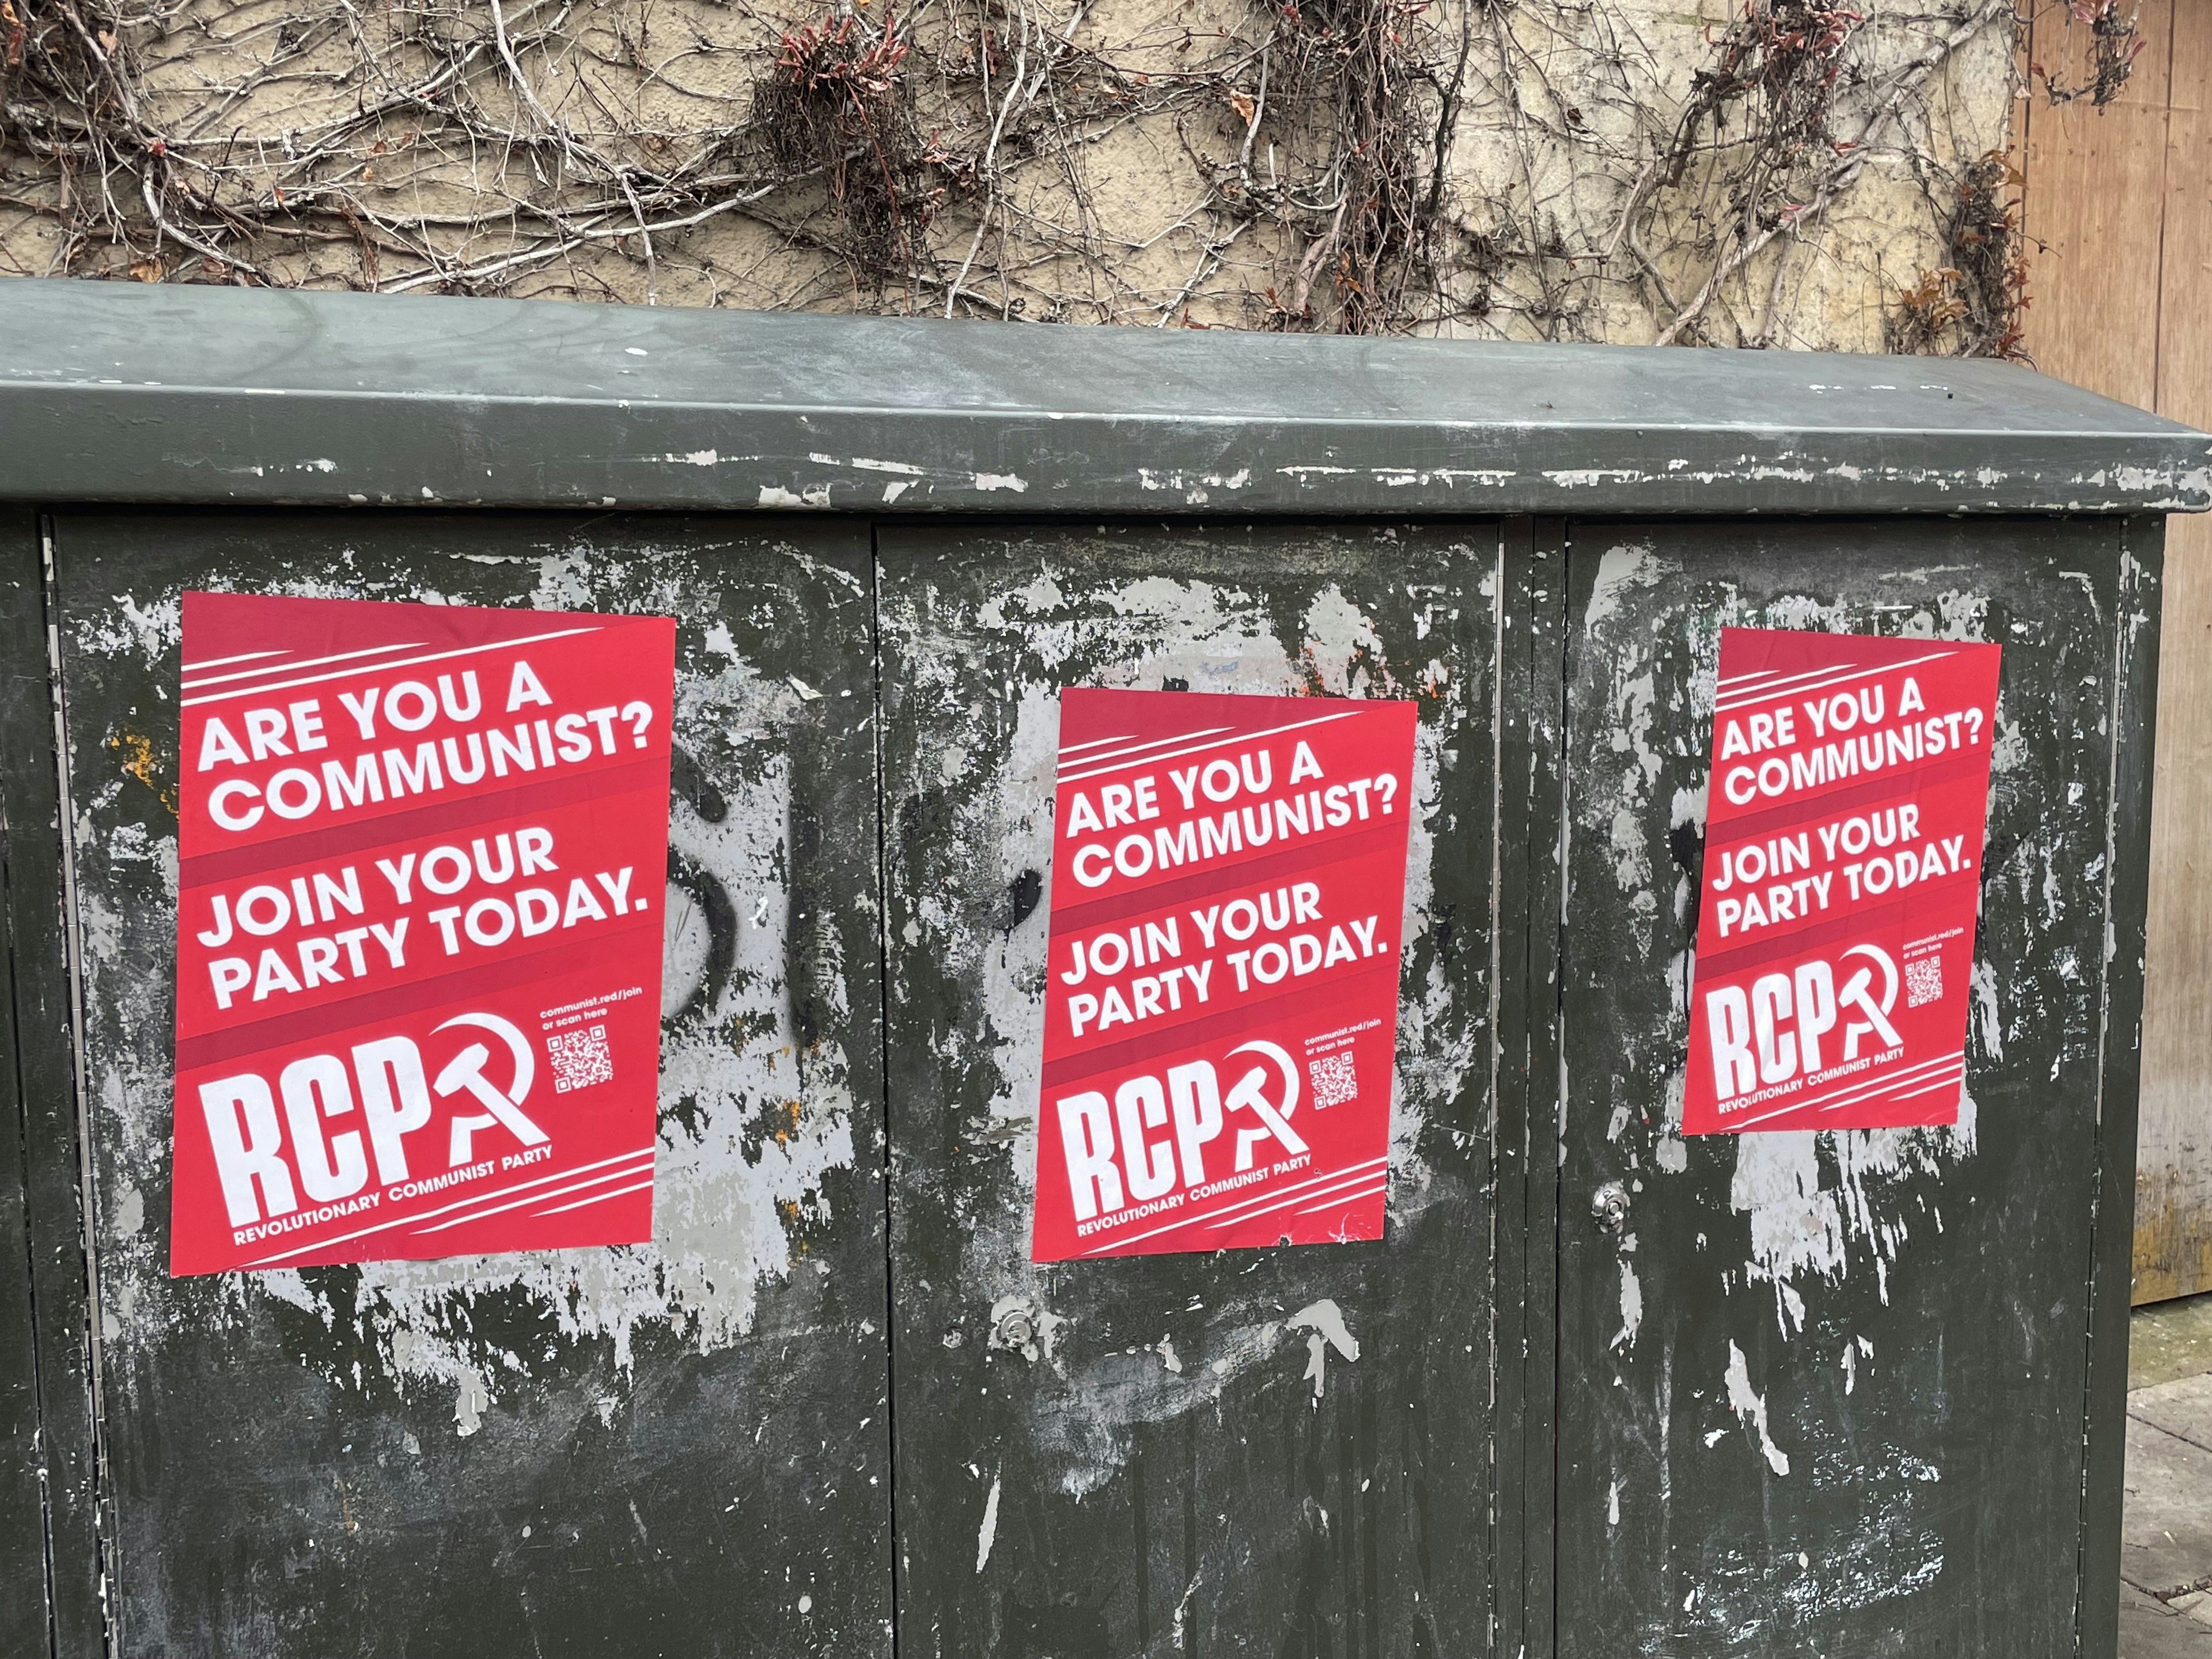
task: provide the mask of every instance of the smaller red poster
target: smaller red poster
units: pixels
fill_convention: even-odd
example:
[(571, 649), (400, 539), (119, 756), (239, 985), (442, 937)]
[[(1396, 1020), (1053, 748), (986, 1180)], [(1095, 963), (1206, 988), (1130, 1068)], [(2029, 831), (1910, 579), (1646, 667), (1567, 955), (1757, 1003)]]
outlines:
[(1382, 1232), (1415, 709), (1412, 702), (1074, 689), (1062, 694), (1032, 1257), (1034, 1261), (1375, 1239)]
[(1960, 1097), (2000, 651), (1995, 645), (1728, 627), (1721, 635), (1683, 1124), (1685, 1133), (1948, 1124), (1956, 1121)]
[(667, 618), (191, 592), (183, 597), (179, 865), (171, 1265), (173, 1274), (642, 1241), (650, 1237), (675, 624)]

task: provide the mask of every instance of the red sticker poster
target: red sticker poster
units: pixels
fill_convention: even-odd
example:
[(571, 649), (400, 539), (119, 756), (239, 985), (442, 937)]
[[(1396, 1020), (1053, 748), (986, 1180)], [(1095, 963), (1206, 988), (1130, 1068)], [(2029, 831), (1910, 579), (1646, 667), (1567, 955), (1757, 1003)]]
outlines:
[(650, 1238), (674, 633), (667, 618), (187, 592), (182, 605), (180, 849), (171, 1272), (185, 1273), (641, 1241)]
[(1949, 1124), (1957, 1121), (2001, 647), (1994, 645), (1730, 628), (1722, 630), (1683, 1121), (1684, 1133)]
[(1377, 1239), (1382, 1230), (1415, 709), (1412, 702), (1073, 689), (1062, 694), (1032, 1260)]

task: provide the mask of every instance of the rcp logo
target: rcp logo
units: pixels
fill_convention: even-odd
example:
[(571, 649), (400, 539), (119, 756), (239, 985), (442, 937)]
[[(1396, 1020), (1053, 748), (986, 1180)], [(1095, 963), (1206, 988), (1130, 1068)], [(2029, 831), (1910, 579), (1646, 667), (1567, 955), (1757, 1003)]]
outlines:
[[(471, 1173), (491, 1150), (504, 1150), (510, 1162), (535, 1161), (503, 1147), (481, 1146), (477, 1138), (495, 1130), (523, 1149), (549, 1146), (549, 1137), (524, 1109), (538, 1075), (531, 1045), (515, 1024), (495, 1013), (471, 1012), (453, 1016), (432, 1030), (440, 1062), (433, 1076), (416, 1041), (398, 1035), (355, 1045), (345, 1054), (316, 1054), (294, 1060), (271, 1080), (254, 1071), (202, 1084), (198, 1091), (230, 1223), (234, 1230), (288, 1216), (305, 1203), (329, 1204), (353, 1198), (375, 1180), (393, 1200), (441, 1188), (459, 1170)], [(432, 1126), (442, 1103), (444, 1162), (434, 1163), (440, 1140)]]
[[(1874, 1038), (1878, 1050), (1897, 1048), (1902, 1041), (1889, 1018), (1899, 989), (1899, 974), (1890, 955), (1876, 945), (1862, 943), (1845, 951), (1833, 966), (1823, 957), (1805, 960), (1788, 972), (1770, 972), (1742, 985), (1723, 985), (1706, 993), (1705, 1006), (1716, 1096), (1723, 1105), (1755, 1091), (1859, 1058), (1862, 1043)], [(1838, 1047), (1827, 1046), (1840, 1024)]]
[[(1289, 1054), (1275, 1042), (1255, 1039), (1231, 1050), (1227, 1058), (1255, 1057), (1229, 1068), (1237, 1079), (1224, 1096), (1214, 1064), (1200, 1060), (1169, 1066), (1163, 1076), (1148, 1073), (1127, 1077), (1109, 1095), (1094, 1090), (1058, 1098), (1056, 1110), (1074, 1215), (1079, 1224), (1112, 1216), (1127, 1205), (1149, 1202), (1179, 1188), (1204, 1195), (1221, 1179), (1254, 1170), (1263, 1143), (1273, 1143), (1272, 1158), (1307, 1155), (1307, 1144), (1291, 1123), (1299, 1102), (1299, 1076)], [(1222, 1171), (1214, 1143), (1233, 1129), (1231, 1169)], [(1210, 1150), (1218, 1160), (1209, 1168)]]

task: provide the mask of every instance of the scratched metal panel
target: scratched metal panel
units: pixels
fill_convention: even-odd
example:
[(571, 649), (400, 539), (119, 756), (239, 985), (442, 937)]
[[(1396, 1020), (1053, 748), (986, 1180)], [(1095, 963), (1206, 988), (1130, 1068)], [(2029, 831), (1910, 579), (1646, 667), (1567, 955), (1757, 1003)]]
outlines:
[(2104, 1057), (2098, 1118), (2097, 1227), (2091, 1272), (2087, 1434), (2078, 1633), (2080, 1659), (2115, 1659), (2120, 1603), (2130, 1296), (2139, 1092), (2144, 1044), (2148, 927), (2153, 879), (2151, 833), (2166, 553), (2166, 524), (2159, 519), (2130, 519), (2123, 526), (2116, 687), (2106, 973), (2104, 976)]
[[(888, 1652), (890, 1581), (870, 576), (864, 530), (675, 520), (323, 515), (63, 517), (57, 532), (58, 611), (67, 708), (106, 1462), (109, 1589), (118, 1652), (152, 1659), (285, 1656), (729, 1655)], [(167, 1279), (179, 594), (185, 586), (665, 613), (679, 619), (655, 1239), (653, 1245)]]
[[(1085, 529), (884, 531), (880, 540), (901, 1650), (906, 1653), (1100, 1659), (1133, 1653), (1481, 1654), (1491, 1651), (1490, 1122), (1499, 549), (1496, 528)], [(1417, 697), (1421, 703), (1386, 1237), (1376, 1243), (1031, 1265), (1028, 1258), (1059, 691), (1071, 684)]]
[[(1565, 1659), (1644, 1654), (2056, 1655), (2073, 1652), (2080, 1575), (2089, 1285), (2096, 1209), (2113, 715), (2121, 639), (2142, 620), (2140, 599), (2124, 604), (2119, 525), (1892, 521), (1856, 524), (1584, 526), (1575, 533), (1568, 600), (1569, 924), (1565, 930), (1559, 1653)], [(1990, 639), (2004, 646), (1961, 1121), (1953, 1128), (1681, 1137), (1677, 1133), (1717, 629), (1728, 623)], [(1610, 1178), (1634, 1189), (1626, 1235), (1618, 1243), (1589, 1218), (1590, 1193)]]
[(9, 282), (0, 323), (0, 498), (173, 503), (882, 510), (982, 514), (1334, 514), (2198, 511), (2212, 504), (2212, 439), (2007, 362), (1786, 352), (1656, 351), (1637, 346), (1027, 325), (423, 295), (396, 306), (372, 294), (52, 280)]
[[(67, 1041), (58, 928), (59, 881), (58, 789), (46, 658), (40, 543), (32, 513), (0, 510), (0, 1652), (27, 1659), (50, 1650), (50, 1626), (79, 1608), (92, 1577), (82, 1547), (63, 1566), (70, 1577), (55, 1595), (48, 1578), (48, 1504), (66, 1547), (89, 1538), (89, 1506), (71, 1500), (76, 1492), (89, 1497), (89, 1482), (73, 1482), (70, 1452), (82, 1449), (86, 1413), (82, 1373), (61, 1361), (76, 1345), (59, 1344), (42, 1371), (33, 1318), (44, 1266), (56, 1260), (48, 1238), (37, 1226), (25, 1152), (52, 1121), (44, 1104), (67, 1093)], [(40, 1385), (58, 1380), (65, 1385), (42, 1435)], [(76, 1261), (74, 1216), (59, 1230), (62, 1261)]]
[(1519, 1659), (1553, 1650), (1558, 1169), (1556, 1127), (1559, 1078), (1559, 822), (1563, 805), (1559, 768), (1566, 526), (1558, 520), (1509, 521), (1504, 527), (1507, 612), (1502, 627), (1498, 919), (1500, 966), (1496, 1018), (1499, 1060), (1493, 1119), (1496, 1180), (1497, 1516), (1498, 1653)]

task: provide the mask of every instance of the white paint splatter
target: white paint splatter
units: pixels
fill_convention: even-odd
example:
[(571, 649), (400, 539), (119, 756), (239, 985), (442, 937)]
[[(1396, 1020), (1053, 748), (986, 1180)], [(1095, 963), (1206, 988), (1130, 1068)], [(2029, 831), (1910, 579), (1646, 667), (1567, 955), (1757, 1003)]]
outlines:
[(1986, 961), (1977, 958), (1970, 972), (1970, 994), (1975, 1027), (1985, 1056), (1991, 1060), (2003, 1059), (2002, 1036), (1996, 971)]
[(1775, 1443), (1769, 1434), (1767, 1406), (1765, 1397), (1753, 1390), (1747, 1371), (1747, 1362), (1741, 1348), (1732, 1340), (1729, 1344), (1729, 1359), (1725, 1376), (1729, 1405), (1740, 1418), (1755, 1429), (1762, 1451), (1771, 1469), (1778, 1476), (1788, 1476), (1790, 1467), (1788, 1456)]
[(477, 1373), (471, 1371), (462, 1376), (457, 1393), (455, 1409), (456, 1431), (459, 1437), (466, 1438), (477, 1432), (481, 1425), (483, 1411), (490, 1404), (490, 1395), (484, 1379)]
[(2001, 698), (1996, 719), (1996, 734), (1990, 745), (1990, 763), (1992, 770), (1998, 773), (2010, 773), (2027, 764), (2031, 756), (2031, 745), (2019, 720), (2008, 718), (2002, 708)]
[(759, 488), (757, 504), (762, 507), (827, 507), (830, 503), (831, 495), (830, 487), (827, 483), (795, 493), (780, 485), (763, 485)]
[(1739, 1135), (1730, 1192), (1732, 1208), (1751, 1217), (1751, 1278), (1784, 1280), (1803, 1271), (1834, 1275), (1844, 1261), (1844, 1222), (1832, 1194), (1820, 1190), (1814, 1131), (1800, 1130)]
[(104, 654), (133, 652), (149, 667), (181, 639), (181, 605), (176, 598), (169, 597), (143, 605), (136, 596), (127, 593), (112, 596), (112, 609), (81, 619), (76, 625), (78, 645), (88, 653)]
[(1001, 1478), (995, 1473), (987, 1499), (979, 1534), (975, 1571), (980, 1575), (985, 1569), (994, 1543), (1001, 1488)]
[(1640, 1285), (1632, 1261), (1624, 1253), (1619, 1262), (1620, 1273), (1620, 1303), (1622, 1322), (1610, 1346), (1616, 1350), (1632, 1346), (1638, 1334), (1643, 1316), (1643, 1304)]
[(1327, 1348), (1333, 1346), (1345, 1360), (1354, 1363), (1359, 1358), (1360, 1346), (1346, 1328), (1340, 1309), (1333, 1299), (1322, 1298), (1300, 1310), (1285, 1322), (1286, 1329), (1309, 1331), (1309, 1364), (1304, 1377), (1312, 1382), (1314, 1397), (1317, 1401), (1324, 1394)]
[(1654, 585), (1662, 571), (1655, 550), (1647, 545), (1621, 544), (1607, 549), (1601, 558), (1590, 599), (1584, 612), (1585, 630), (1594, 631), (1599, 624), (1617, 614), (1627, 589)]
[(1645, 476), (1633, 470), (1587, 468), (1583, 469), (1548, 469), (1540, 476), (1562, 489), (1594, 487), (1607, 481), (1637, 482)]
[[(1803, 1328), (1807, 1313), (1801, 1292), (1788, 1282), (1806, 1274), (1837, 1281), (1848, 1275), (1855, 1241), (1875, 1272), (1879, 1298), (1887, 1303), (1887, 1271), (1911, 1235), (1903, 1208), (1888, 1199), (1908, 1177), (1934, 1177), (1976, 1151), (1978, 1111), (1971, 1092), (1962, 1089), (1958, 1122), (1951, 1127), (1780, 1132), (1737, 1136), (1731, 1206), (1750, 1218), (1751, 1255), (1744, 1267), (1746, 1283), (1765, 1281), (1774, 1286), (1778, 1325), (1785, 1337)], [(1824, 1145), (1830, 1153), (1834, 1184), (1822, 1184), (1820, 1152)]]

